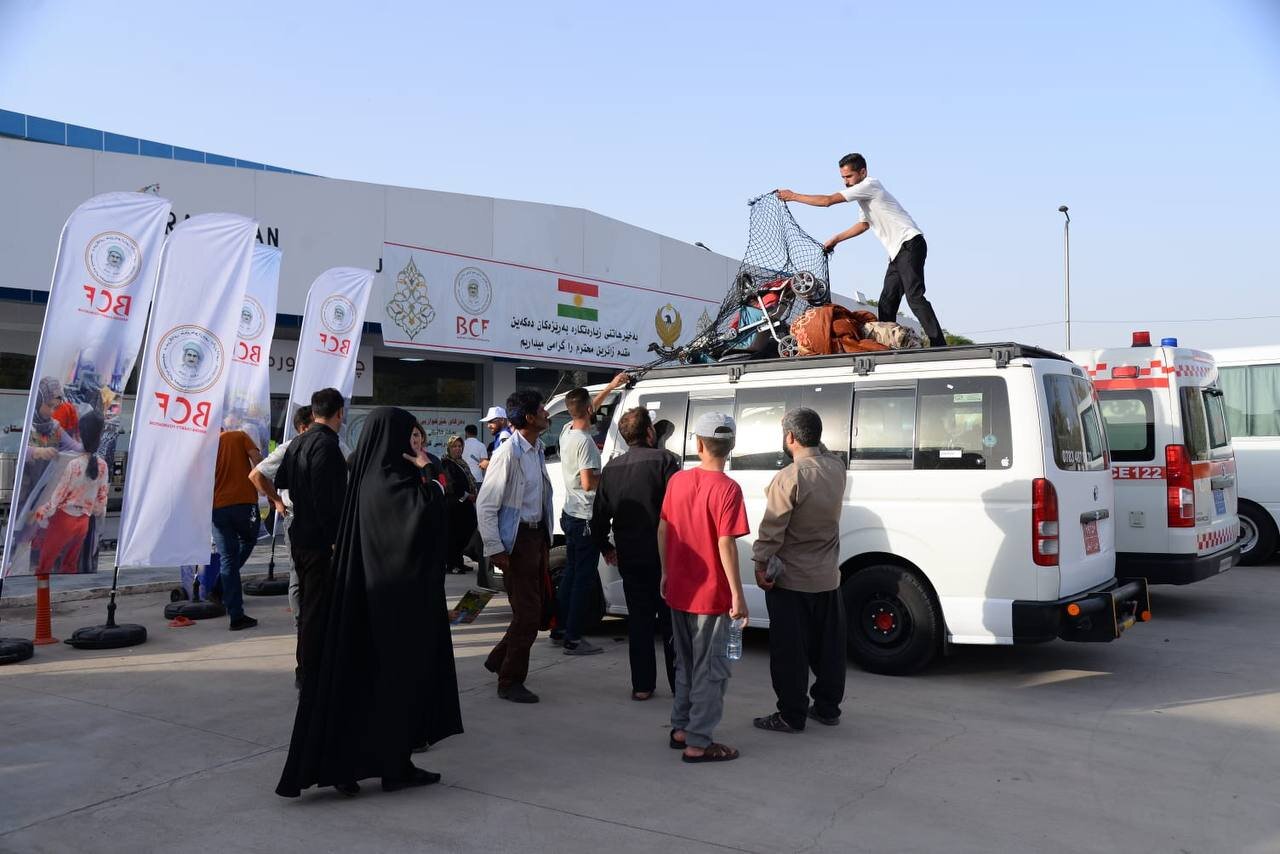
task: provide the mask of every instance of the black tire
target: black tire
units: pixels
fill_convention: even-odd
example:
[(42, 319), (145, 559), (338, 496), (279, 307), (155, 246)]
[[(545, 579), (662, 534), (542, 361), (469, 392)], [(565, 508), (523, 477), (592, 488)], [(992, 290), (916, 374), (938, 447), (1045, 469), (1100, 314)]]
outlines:
[(848, 654), (859, 666), (873, 674), (906, 675), (922, 669), (934, 658), (940, 647), (943, 623), (939, 609), (925, 583), (913, 572), (898, 565), (883, 564), (870, 566), (854, 572), (844, 582), (841, 589), (846, 609)]
[(175, 602), (165, 606), (164, 611), (164, 618), (172, 620), (180, 615), (192, 620), (214, 619), (226, 616), (227, 612), (224, 606), (213, 602), (201, 600)]
[(1250, 501), (1240, 500), (1238, 506), (1241, 529), (1240, 544), (1241, 548), (1240, 561), (1241, 565), (1255, 565), (1266, 562), (1275, 553), (1277, 546), (1277, 528), (1271, 516), (1264, 508)]

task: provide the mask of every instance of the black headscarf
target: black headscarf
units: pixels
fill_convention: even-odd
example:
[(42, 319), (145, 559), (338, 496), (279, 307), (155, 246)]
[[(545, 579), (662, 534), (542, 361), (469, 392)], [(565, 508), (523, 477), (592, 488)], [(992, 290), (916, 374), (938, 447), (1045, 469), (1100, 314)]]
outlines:
[(417, 468), (402, 456), (409, 452), (414, 418), (401, 408), (381, 407), (368, 415), (353, 459), (335, 547), (333, 585), (318, 662), (308, 659), (288, 757), (277, 792), (288, 797), (311, 785), (330, 785), (377, 776), (393, 778), (404, 775), (412, 748), (463, 732), (443, 582), (445, 537), (444, 499), (438, 483), (423, 481)]

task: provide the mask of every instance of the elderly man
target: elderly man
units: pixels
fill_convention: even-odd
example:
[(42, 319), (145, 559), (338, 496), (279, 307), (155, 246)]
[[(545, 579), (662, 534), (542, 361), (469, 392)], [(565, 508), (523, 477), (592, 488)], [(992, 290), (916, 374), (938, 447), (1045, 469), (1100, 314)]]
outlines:
[[(767, 504), (752, 551), (757, 585), (765, 591), (770, 623), (770, 667), (778, 712), (754, 719), (754, 726), (768, 731), (794, 733), (804, 730), (807, 717), (826, 725), (838, 724), (845, 683), (845, 614), (839, 588), (838, 552), (841, 508), (847, 469), (839, 458), (827, 452), (821, 443), (822, 421), (815, 411), (801, 407), (785, 414), (782, 423), (785, 450), (792, 463), (777, 473), (766, 491)], [(810, 670), (816, 677), (811, 690), (808, 679)]]

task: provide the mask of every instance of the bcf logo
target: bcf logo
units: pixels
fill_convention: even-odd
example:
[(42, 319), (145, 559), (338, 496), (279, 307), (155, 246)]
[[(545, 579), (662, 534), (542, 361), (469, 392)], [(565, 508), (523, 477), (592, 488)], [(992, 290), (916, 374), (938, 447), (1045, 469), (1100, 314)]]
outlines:
[(340, 336), (322, 332), (319, 334), (322, 350), (328, 353), (345, 356), (350, 353), (351, 344), (351, 340)]
[(92, 285), (84, 285), (83, 289), (86, 295), (86, 300), (93, 311), (101, 315), (128, 318), (131, 308), (132, 297), (128, 295), (119, 295), (106, 288), (99, 288)]
[(237, 342), (236, 353), (236, 361), (256, 366), (261, 364), (261, 360), (262, 350), (261, 345), (250, 345), (242, 340)]
[(184, 426), (189, 425), (203, 430), (208, 428), (211, 411), (211, 401), (192, 400), (180, 395), (172, 395), (155, 391), (156, 400), (161, 413), (161, 417), (177, 425)]
[(458, 337), (487, 340), (487, 333), (490, 323), (488, 318), (456, 316), (456, 332)]

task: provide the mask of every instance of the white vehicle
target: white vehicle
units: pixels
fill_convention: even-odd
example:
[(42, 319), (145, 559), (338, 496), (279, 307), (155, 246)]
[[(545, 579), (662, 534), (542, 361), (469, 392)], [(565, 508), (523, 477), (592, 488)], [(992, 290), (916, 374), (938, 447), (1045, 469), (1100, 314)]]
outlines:
[(1237, 487), (1240, 528), (1240, 563), (1249, 565), (1264, 562), (1274, 554), (1278, 545), (1278, 521), (1280, 517), (1280, 346), (1233, 348), (1210, 351), (1217, 364), (1227, 422), (1237, 463)]
[(1239, 537), (1234, 460), (1214, 358), (1207, 353), (1177, 345), (1176, 339), (1163, 339), (1160, 346), (1151, 346), (1149, 333), (1137, 332), (1130, 347), (1080, 351), (1068, 355), (1085, 368), (1097, 390), (1111, 454), (1111, 472), (1115, 482), (1117, 574), (1144, 577), (1152, 584), (1187, 584), (1220, 574), (1239, 561)]
[[(1109, 641), (1150, 615), (1145, 580), (1116, 580), (1111, 484), (1104, 434), (1092, 390), (1081, 369), (1059, 355), (1015, 344), (1007, 344), (671, 367), (651, 370), (625, 391), (614, 412), (644, 405), (660, 428), (672, 425), (665, 445), (689, 466), (698, 465), (691, 425), (707, 410), (733, 412), (739, 435), (727, 471), (743, 488), (752, 529), (757, 529), (765, 507), (764, 490), (774, 473), (787, 463), (781, 449), (781, 419), (786, 410), (806, 405), (823, 417), (825, 445), (850, 465), (840, 529), (842, 586), (848, 614), (850, 655), (873, 672), (908, 673), (926, 665), (945, 643), (1010, 644), (1052, 640)], [(751, 625), (768, 627), (764, 594), (753, 584), (750, 535), (738, 541)], [(617, 569), (601, 562), (602, 609), (613, 614), (627, 613)], [(604, 459), (624, 450), (612, 424), (605, 442)], [(549, 407), (554, 416), (564, 405), (554, 400)]]

